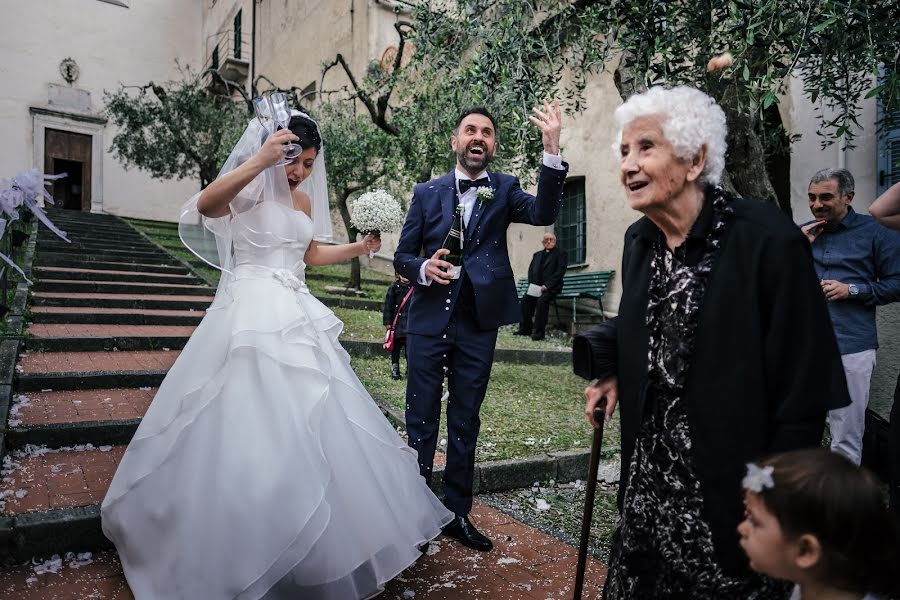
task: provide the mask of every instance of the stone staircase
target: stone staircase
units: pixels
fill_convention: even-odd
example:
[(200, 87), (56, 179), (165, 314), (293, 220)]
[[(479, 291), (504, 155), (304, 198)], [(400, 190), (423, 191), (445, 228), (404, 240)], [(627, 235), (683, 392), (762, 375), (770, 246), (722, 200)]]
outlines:
[(7, 461), (0, 492), (6, 503), (0, 515), (0, 557), (16, 563), (38, 555), (109, 547), (100, 529), (99, 507), (117, 464), (163, 378), (201, 318), (215, 291), (121, 220), (112, 216), (53, 210), (50, 218), (70, 236), (71, 245), (40, 227), (32, 274), (35, 282), (24, 344), (16, 369), (13, 403), (6, 438)]

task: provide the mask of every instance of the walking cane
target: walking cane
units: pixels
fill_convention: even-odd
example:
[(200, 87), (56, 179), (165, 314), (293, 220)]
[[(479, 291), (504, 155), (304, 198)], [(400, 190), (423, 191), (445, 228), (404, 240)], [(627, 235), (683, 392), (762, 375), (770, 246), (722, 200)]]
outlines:
[(574, 600), (581, 600), (585, 574), (589, 540), (597, 479), (603, 432), (605, 411), (607, 401), (605, 396), (594, 409), (593, 416), (598, 427), (594, 429), (590, 458), (588, 478), (586, 485), (586, 493), (580, 541), (574, 592)]

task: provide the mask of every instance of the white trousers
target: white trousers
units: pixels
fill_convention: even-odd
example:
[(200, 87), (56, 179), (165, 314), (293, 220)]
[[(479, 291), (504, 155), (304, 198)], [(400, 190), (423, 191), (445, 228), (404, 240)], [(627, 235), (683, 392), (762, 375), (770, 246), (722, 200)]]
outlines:
[(849, 406), (828, 412), (828, 422), (832, 438), (831, 450), (845, 455), (859, 465), (861, 461), (863, 436), (865, 425), (865, 415), (868, 404), (871, 377), (876, 361), (876, 350), (872, 349), (857, 353), (841, 355), (851, 401)]

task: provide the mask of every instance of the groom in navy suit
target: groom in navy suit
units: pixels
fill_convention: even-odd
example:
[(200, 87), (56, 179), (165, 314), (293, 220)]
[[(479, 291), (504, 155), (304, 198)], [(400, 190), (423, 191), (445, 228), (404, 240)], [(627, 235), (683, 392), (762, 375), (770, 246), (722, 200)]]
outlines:
[[(448, 368), (449, 399), (447, 409), (448, 446), (443, 481), (444, 503), (457, 517), (443, 531), (472, 548), (488, 552), (493, 545), (467, 518), (472, 506), (475, 449), (480, 426), (479, 411), (487, 389), (499, 326), (520, 321), (520, 312), (513, 272), (509, 261), (506, 234), (511, 222), (543, 226), (554, 224), (559, 211), (562, 190), (568, 168), (559, 155), (561, 115), (558, 103), (546, 104), (528, 118), (541, 130), (544, 152), (536, 197), (522, 190), (516, 177), (485, 171), (496, 150), (496, 123), (486, 109), (477, 106), (461, 112), (450, 142), (457, 159), (455, 171), (416, 186), (394, 258), (395, 270), (417, 284), (410, 302), (407, 331), (408, 369), (406, 421), (409, 443), (418, 453), (421, 473), (430, 484), (439, 428), (443, 369)], [(446, 271), (453, 265), (441, 259), (449, 251), (441, 248), (458, 204), (463, 204), (465, 233), (461, 275), (452, 280)]]

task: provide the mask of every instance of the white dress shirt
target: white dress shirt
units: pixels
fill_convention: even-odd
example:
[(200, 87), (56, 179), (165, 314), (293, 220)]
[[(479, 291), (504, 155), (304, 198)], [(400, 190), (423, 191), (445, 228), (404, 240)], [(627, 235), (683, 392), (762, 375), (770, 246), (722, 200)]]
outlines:
[[(464, 229), (468, 224), (470, 218), (476, 204), (477, 196), (477, 187), (471, 187), (463, 194), (459, 195), (459, 186), (458, 182), (461, 180), (469, 180), (469, 177), (465, 174), (457, 167), (455, 171), (457, 197), (460, 204), (464, 205), (463, 225)], [(552, 155), (544, 151), (543, 156), (543, 163), (545, 166), (559, 170), (563, 170), (562, 157), (558, 154)], [(431, 280), (427, 278), (426, 273), (427, 266), (431, 259), (423, 262), (420, 268), (417, 284), (426, 286), (431, 285)], [(473, 180), (488, 177), (487, 171), (482, 171)]]

